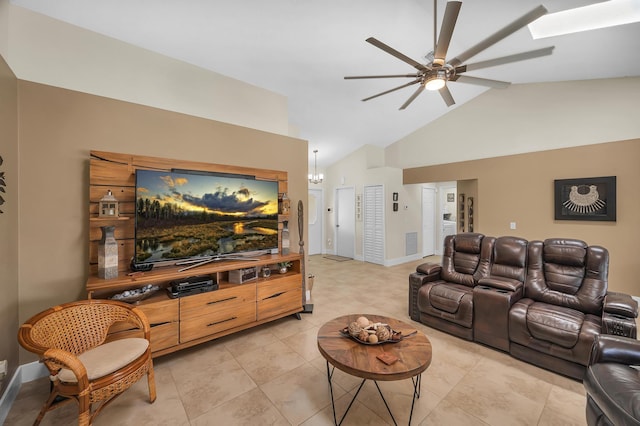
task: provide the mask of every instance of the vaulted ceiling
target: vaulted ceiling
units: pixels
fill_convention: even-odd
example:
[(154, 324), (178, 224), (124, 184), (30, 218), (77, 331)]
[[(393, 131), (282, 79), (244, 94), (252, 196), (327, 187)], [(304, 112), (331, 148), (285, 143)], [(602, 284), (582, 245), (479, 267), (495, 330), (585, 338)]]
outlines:
[[(365, 144), (385, 147), (488, 90), (499, 90), (455, 82), (448, 85), (457, 105), (448, 108), (438, 93), (424, 91), (405, 111), (398, 109), (416, 89), (409, 87), (363, 103), (361, 99), (407, 82), (403, 79), (343, 80), (346, 75), (399, 74), (416, 72), (411, 66), (364, 41), (372, 36), (419, 62), (426, 62), (424, 56), (433, 49), (433, 2), (429, 0), (326, 0), (163, 0), (11, 0), (14, 4), (111, 37), (284, 95), (288, 98), (290, 122), (309, 143), (310, 151), (318, 149), (318, 166), (328, 165)], [(525, 27), (474, 57), (474, 62), (549, 46), (556, 46), (551, 56), (469, 72), (468, 75), (508, 81), (514, 84), (640, 76), (640, 23), (536, 40)], [(448, 58), (464, 51), (539, 5), (539, 0), (485, 0), (463, 2), (449, 50)], [(544, 5), (551, 12), (596, 3), (592, 0), (549, 0)], [(438, 26), (442, 18), (446, 2), (438, 0)]]

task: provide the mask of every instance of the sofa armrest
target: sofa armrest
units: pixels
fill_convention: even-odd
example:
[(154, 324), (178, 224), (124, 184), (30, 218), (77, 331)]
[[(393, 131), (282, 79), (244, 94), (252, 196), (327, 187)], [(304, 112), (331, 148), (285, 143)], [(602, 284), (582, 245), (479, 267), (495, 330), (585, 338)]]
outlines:
[(522, 282), (504, 277), (486, 277), (482, 278), (478, 281), (478, 285), (486, 286), (501, 290), (505, 290), (513, 292), (518, 292), (524, 287)]
[(421, 264), (416, 267), (416, 272), (429, 276), (439, 275), (443, 267), (439, 264), (431, 263), (423, 263), (425, 264)]
[(625, 317), (632, 318), (637, 318), (638, 314), (638, 304), (630, 295), (616, 292), (608, 292), (605, 297), (603, 305), (603, 312)]
[(594, 343), (590, 354), (589, 365), (600, 363), (616, 363), (628, 365), (640, 365), (640, 341), (626, 337), (600, 334), (595, 336)]
[(442, 269), (441, 265), (432, 263), (425, 263), (420, 265), (416, 268), (416, 272), (411, 273), (409, 277), (409, 316), (415, 321), (419, 321), (418, 298), (418, 294), (420, 287), (429, 282), (435, 281), (440, 279), (440, 273)]
[(601, 324), (602, 334), (615, 335), (636, 339), (637, 335), (637, 327), (635, 319), (605, 312), (602, 316), (602, 322)]

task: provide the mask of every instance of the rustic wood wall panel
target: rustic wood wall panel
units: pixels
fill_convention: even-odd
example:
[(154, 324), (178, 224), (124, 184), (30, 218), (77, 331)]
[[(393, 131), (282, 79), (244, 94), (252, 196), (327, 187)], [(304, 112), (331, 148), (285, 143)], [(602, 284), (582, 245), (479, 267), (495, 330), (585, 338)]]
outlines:
[[(90, 151), (89, 190), (89, 264), (91, 273), (97, 273), (97, 259), (98, 243), (102, 235), (101, 226), (115, 226), (115, 237), (119, 244), (118, 257), (119, 271), (128, 271), (130, 262), (134, 254), (135, 220), (135, 171), (139, 169), (170, 170), (177, 169), (239, 174), (255, 176), (256, 179), (278, 181), (278, 193), (288, 192), (288, 172), (282, 171), (250, 168), (199, 162), (177, 160), (99, 151)], [(98, 218), (98, 202), (106, 194), (107, 190), (111, 190), (119, 203), (120, 218), (116, 219)], [(288, 216), (279, 215), (279, 247), (281, 243), (282, 220), (288, 220)]]

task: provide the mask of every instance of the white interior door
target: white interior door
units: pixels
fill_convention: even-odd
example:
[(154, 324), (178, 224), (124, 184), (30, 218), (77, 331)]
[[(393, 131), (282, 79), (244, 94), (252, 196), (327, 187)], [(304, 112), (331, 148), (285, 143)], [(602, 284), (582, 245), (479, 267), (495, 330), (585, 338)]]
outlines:
[(322, 254), (323, 232), (322, 214), (323, 204), (322, 189), (309, 189), (308, 192), (308, 234), (309, 232), (307, 253), (310, 255), (318, 254)]
[(363, 225), (363, 257), (364, 261), (384, 265), (385, 254), (384, 245), (384, 199), (383, 186), (379, 185), (373, 186), (364, 186), (364, 210)]
[(422, 253), (423, 257), (436, 254), (436, 195), (435, 188), (422, 187)]
[(336, 226), (335, 230), (336, 252), (338, 256), (353, 258), (355, 257), (355, 201), (354, 188), (338, 188), (336, 191)]

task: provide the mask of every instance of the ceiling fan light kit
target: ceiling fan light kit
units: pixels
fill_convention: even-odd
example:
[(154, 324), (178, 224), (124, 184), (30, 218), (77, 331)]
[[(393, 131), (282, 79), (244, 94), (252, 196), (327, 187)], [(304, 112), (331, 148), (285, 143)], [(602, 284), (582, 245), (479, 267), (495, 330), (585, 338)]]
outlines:
[(415, 84), (419, 84), (418, 88), (400, 108), (402, 110), (408, 107), (422, 92), (425, 88), (430, 91), (438, 91), (448, 107), (456, 104), (447, 86), (449, 82), (457, 82), (478, 85), (493, 88), (505, 88), (511, 83), (502, 81), (463, 75), (467, 71), (496, 66), (539, 57), (552, 54), (553, 46), (487, 60), (471, 64), (465, 64), (466, 61), (539, 18), (548, 12), (542, 5), (537, 7), (490, 36), (468, 49), (451, 60), (446, 59), (448, 50), (462, 4), (462, 1), (448, 1), (446, 7), (439, 35), (436, 42), (437, 26), (437, 0), (434, 0), (434, 39), (433, 60), (424, 64), (414, 60), (373, 37), (368, 37), (367, 42), (415, 68), (418, 72), (411, 74), (374, 75), (343, 77), (347, 79), (398, 78), (412, 78), (412, 81), (366, 98), (361, 101), (366, 101), (404, 88)]
[(442, 89), (446, 85), (446, 81), (447, 77), (446, 72), (441, 70), (436, 72), (436, 73), (425, 80), (425, 87), (427, 90), (434, 91)]

